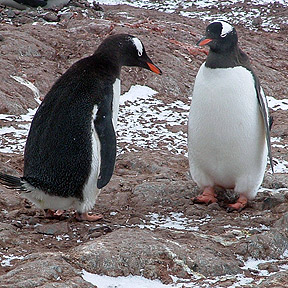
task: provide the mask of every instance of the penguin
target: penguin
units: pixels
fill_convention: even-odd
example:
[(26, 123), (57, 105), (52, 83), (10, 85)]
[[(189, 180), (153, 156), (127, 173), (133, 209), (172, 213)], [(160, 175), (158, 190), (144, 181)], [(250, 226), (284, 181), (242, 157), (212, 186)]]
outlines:
[(147, 55), (143, 44), (137, 37), (126, 34), (116, 34), (105, 39), (100, 45), (93, 55), (82, 59), (72, 65), (54, 84), (39, 107), (32, 121), (24, 151), (24, 170), (21, 178), (0, 173), (0, 182), (8, 187), (21, 191), (21, 195), (46, 212), (46, 216), (57, 215), (58, 211), (72, 209), (76, 210), (75, 216), (77, 220), (95, 221), (103, 217), (102, 215), (93, 215), (87, 214), (93, 207), (102, 187), (107, 185), (113, 174), (116, 156), (116, 139), (115, 132), (118, 114), (120, 91), (120, 71), (122, 66), (135, 66), (144, 68), (160, 75), (161, 71)]
[(269, 115), (266, 97), (257, 77), (252, 68), (248, 56), (238, 47), (238, 39), (235, 27), (224, 21), (216, 21), (207, 26), (205, 36), (196, 44), (200, 46), (209, 45), (209, 51), (206, 61), (202, 64), (195, 79), (188, 121), (188, 157), (191, 176), (203, 193), (191, 200), (195, 203), (203, 203), (207, 204), (217, 202), (217, 190), (233, 189), (239, 196), (237, 202), (228, 204), (227, 212), (240, 211), (246, 207), (249, 199), (254, 199), (263, 180), (268, 154), (272, 171), (273, 167), (270, 138), (270, 131), (273, 120)]
[(37, 8), (35, 7), (51, 8), (62, 7), (69, 3), (70, 0), (0, 0), (0, 4), (15, 8), (22, 10), (24, 10), (28, 8), (28, 7)]

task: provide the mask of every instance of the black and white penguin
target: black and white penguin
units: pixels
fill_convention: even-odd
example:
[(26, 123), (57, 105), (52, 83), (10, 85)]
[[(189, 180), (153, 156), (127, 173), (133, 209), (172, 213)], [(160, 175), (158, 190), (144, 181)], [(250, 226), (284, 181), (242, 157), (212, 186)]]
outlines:
[(196, 77), (193, 91), (188, 123), (188, 154), (191, 176), (203, 192), (203, 194), (191, 200), (197, 203), (209, 203), (217, 201), (215, 187), (220, 187), (226, 189), (234, 189), (239, 195), (237, 202), (228, 206), (228, 211), (241, 211), (247, 204), (248, 199), (254, 199), (262, 182), (267, 162), (267, 152), (269, 156), (271, 168), (273, 172), (270, 138), (270, 130), (272, 123), (272, 118), (268, 116), (268, 109), (266, 97), (257, 77), (251, 67), (248, 57), (238, 46), (238, 38), (235, 28), (226, 22), (217, 20), (206, 27), (206, 36), (196, 43), (201, 46), (208, 45), (210, 49), (206, 60), (200, 68)]
[(80, 60), (70, 67), (54, 84), (39, 107), (32, 121), (24, 152), (24, 176), (20, 178), (0, 173), (0, 182), (9, 187), (22, 191), (21, 195), (28, 199), (41, 209), (58, 210), (76, 209), (76, 219), (94, 221), (102, 217), (98, 215), (87, 215), (93, 207), (101, 189), (110, 181), (114, 169), (116, 154), (116, 139), (115, 132), (119, 105), (120, 89), (120, 71), (122, 66), (135, 66), (145, 68), (158, 74), (162, 74), (161, 70), (155, 65), (147, 55), (141, 41), (136, 37), (125, 34), (119, 34), (108, 37), (104, 40), (93, 55)]
[(51, 8), (62, 7), (66, 5), (71, 0), (0, 0), (0, 4), (11, 7), (16, 8), (22, 10), (29, 8), (27, 7), (32, 7), (37, 8), (35, 7)]

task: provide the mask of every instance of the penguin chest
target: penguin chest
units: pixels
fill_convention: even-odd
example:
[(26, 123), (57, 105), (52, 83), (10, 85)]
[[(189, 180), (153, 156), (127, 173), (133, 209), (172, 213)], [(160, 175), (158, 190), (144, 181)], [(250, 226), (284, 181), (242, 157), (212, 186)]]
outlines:
[(192, 176), (203, 173), (209, 176), (212, 182), (225, 187), (230, 188), (234, 187), (238, 177), (241, 175), (246, 174), (249, 169), (254, 171), (258, 175), (259, 169), (263, 170), (263, 162), (265, 162), (267, 153), (265, 139), (264, 122), (260, 111), (252, 74), (246, 69), (242, 67), (238, 67), (221, 69), (213, 69), (205, 67), (203, 63), (197, 75), (194, 87), (189, 115), (188, 130), (188, 139), (189, 159)]

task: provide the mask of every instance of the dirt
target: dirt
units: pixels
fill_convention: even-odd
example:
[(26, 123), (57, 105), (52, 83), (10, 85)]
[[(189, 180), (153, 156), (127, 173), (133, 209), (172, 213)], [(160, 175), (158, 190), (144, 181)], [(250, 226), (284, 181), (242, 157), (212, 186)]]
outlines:
[[(170, 152), (159, 141), (157, 149), (134, 147), (137, 152), (128, 152), (123, 143), (119, 145), (122, 153), (118, 155), (114, 174), (111, 181), (103, 190), (92, 212), (104, 214), (104, 219), (96, 223), (77, 222), (72, 216), (73, 211), (67, 211), (60, 220), (45, 219), (42, 212), (20, 197), (17, 192), (0, 187), (0, 287), (61, 287), (91, 287), (80, 275), (82, 268), (92, 273), (114, 276), (141, 275), (151, 279), (159, 279), (164, 283), (172, 283), (172, 275), (203, 287), (228, 287), (239, 281), (238, 275), (252, 279), (249, 287), (287, 287), (288, 215), (288, 172), (272, 174), (267, 170), (261, 191), (245, 210), (239, 213), (227, 213), (224, 206), (230, 194), (221, 203), (207, 206), (192, 204), (191, 198), (200, 192), (189, 176), (187, 156)], [(159, 76), (137, 68), (124, 68), (122, 74), (122, 91), (126, 92), (132, 84), (146, 85), (159, 92), (155, 97), (167, 104), (180, 100), (189, 105), (189, 94), (199, 67), (206, 57), (207, 51), (194, 45), (203, 34), (208, 23), (196, 18), (191, 19), (174, 13), (170, 14), (122, 5), (91, 8), (80, 2), (70, 2), (68, 10), (60, 15), (57, 10), (49, 10), (48, 15), (42, 10), (30, 10), (20, 11), (0, 6), (1, 35), (0, 40), (0, 70), (2, 80), (0, 84), (0, 113), (19, 115), (38, 105), (30, 89), (15, 82), (9, 75), (19, 75), (30, 81), (39, 89), (41, 98), (45, 95), (56, 79), (75, 61), (92, 53), (104, 38), (113, 33), (129, 33), (138, 37), (143, 41), (148, 54), (163, 71), (163, 75)], [(241, 25), (235, 25), (238, 32), (241, 47), (248, 53), (266, 93), (279, 100), (287, 98), (287, 52), (284, 44), (287, 40), (287, 26), (276, 32), (268, 32), (258, 29), (251, 31)], [(272, 110), (271, 115), (275, 118), (271, 137), (281, 137), (281, 144), (273, 148), (273, 158), (288, 161), (288, 139), (287, 110)], [(23, 167), (23, 156), (19, 154), (0, 153), (0, 170), (15, 175), (21, 175)], [(260, 267), (246, 269), (244, 265), (251, 258), (263, 260)], [(276, 7), (278, 17), (286, 14), (282, 7)], [(8, 122), (0, 120), (1, 127), (8, 126)], [(184, 125), (172, 129), (188, 130)], [(169, 218), (174, 223), (169, 227)]]

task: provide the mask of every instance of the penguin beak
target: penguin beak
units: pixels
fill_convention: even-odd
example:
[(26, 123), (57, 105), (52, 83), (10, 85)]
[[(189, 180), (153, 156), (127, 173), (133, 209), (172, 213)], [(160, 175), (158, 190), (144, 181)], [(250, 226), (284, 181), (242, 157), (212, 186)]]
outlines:
[(150, 62), (146, 62), (150, 70), (155, 73), (159, 75), (163, 74), (162, 73), (162, 72), (157, 66)]
[(203, 38), (199, 40), (196, 44), (198, 46), (202, 46), (206, 45), (212, 41), (214, 39), (206, 38), (206, 36), (203, 37)]

